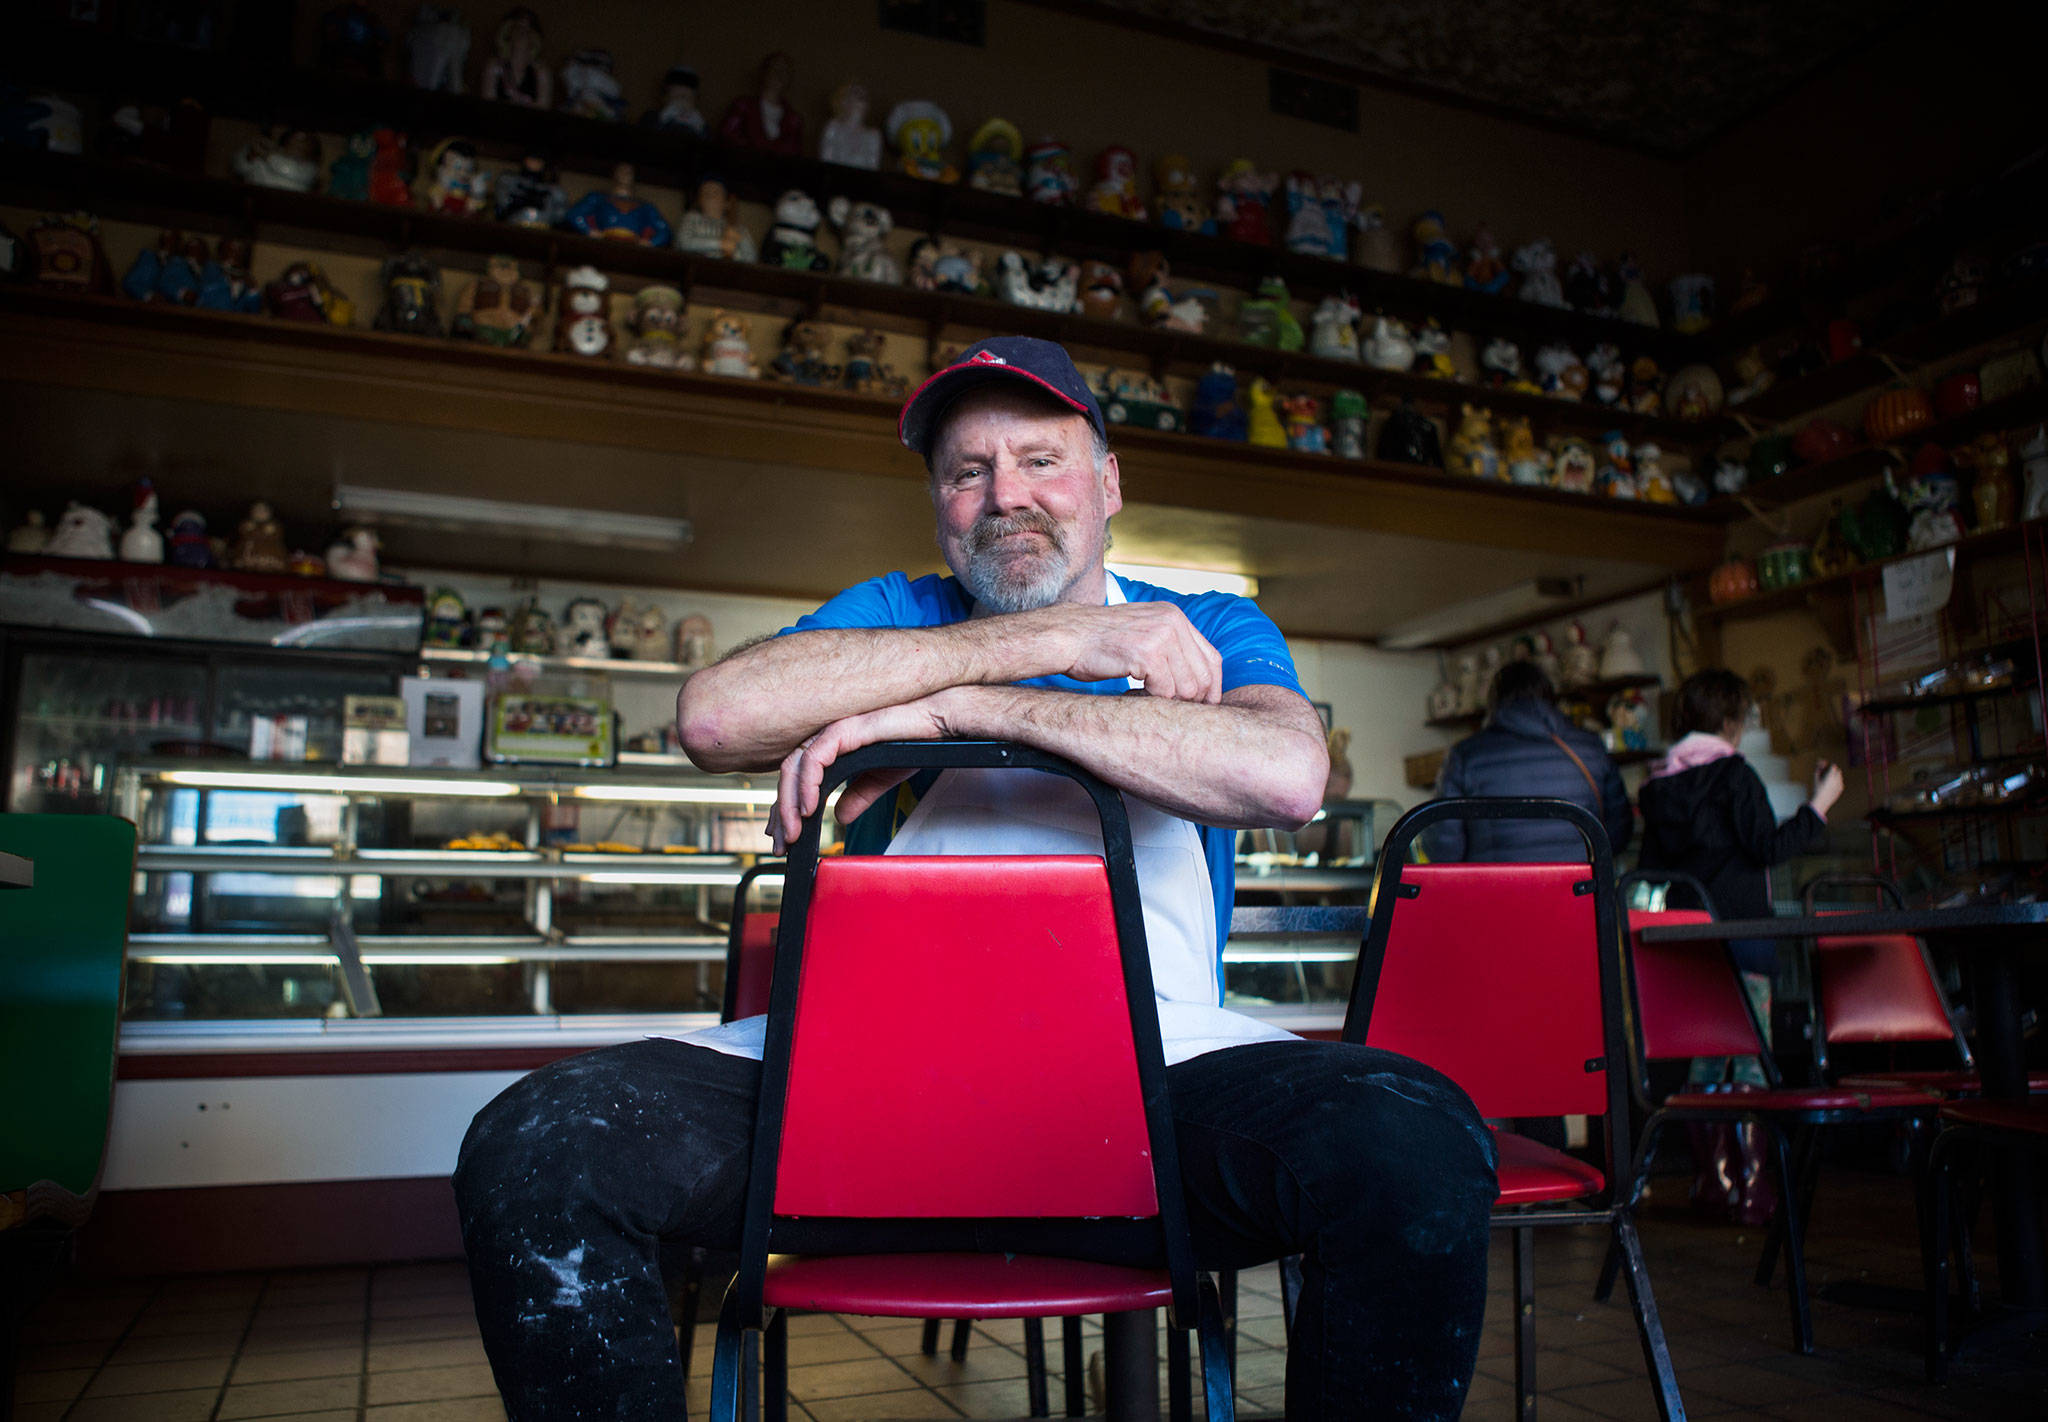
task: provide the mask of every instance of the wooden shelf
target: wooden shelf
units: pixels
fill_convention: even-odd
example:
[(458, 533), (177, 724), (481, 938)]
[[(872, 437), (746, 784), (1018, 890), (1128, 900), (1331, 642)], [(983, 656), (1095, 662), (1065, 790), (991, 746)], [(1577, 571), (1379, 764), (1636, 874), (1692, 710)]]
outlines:
[[(1909, 552), (1789, 586), (1722, 603), (1706, 603), (1695, 608), (1695, 618), (1710, 621), (1759, 616), (1801, 606), (1814, 599), (1846, 592), (1856, 580), (1876, 578), (1888, 564), (1943, 551), (1937, 548)], [(2031, 523), (1970, 535), (1942, 548), (1953, 548), (1959, 557), (2013, 552), (2020, 548), (2025, 529), (2048, 524), (2048, 520), (2036, 520)]]
[(1733, 519), (1745, 516), (1751, 509), (1775, 509), (1877, 478), (1888, 465), (1904, 469), (1911, 459), (1908, 451), (1928, 442), (1951, 449), (1983, 433), (2021, 426), (2048, 416), (2048, 385), (2038, 385), (1995, 402), (1936, 423), (1905, 438), (1902, 447), (1863, 445), (1834, 459), (1795, 468), (1778, 477), (1745, 488), (1739, 495), (1719, 497), (1702, 506), (1706, 511)]
[[(896, 440), (895, 402), (845, 391), (702, 374), (668, 372), (561, 354), (497, 349), (481, 345), (57, 293), (32, 287), (0, 288), (0, 377), (27, 385), (53, 385), (284, 411), (696, 455), (712, 450), (722, 457), (923, 481), (923, 468)], [(1126, 497), (1138, 502), (1567, 555), (1633, 560), (1687, 572), (1708, 567), (1721, 555), (1721, 526), (1700, 511), (1473, 480), (1430, 468), (1255, 447), (1238, 442), (1122, 427), (1115, 438), (1123, 455)]]
[(1747, 402), (1729, 408), (1728, 415), (1765, 424), (1782, 423), (1865, 390), (1878, 390), (1897, 379), (1894, 367), (1924, 367), (2048, 318), (2048, 278), (2038, 278), (2025, 283), (1991, 289), (1978, 304), (1908, 329), (1883, 342), (1865, 348), (1849, 358), (1802, 377), (1771, 386)]
[(82, 40), (75, 29), (59, 28), (43, 43), (17, 40), (18, 52), (35, 58), (22, 83), (172, 101), (196, 97), (214, 114), (264, 123), (285, 121), (333, 133), (389, 124), (415, 136), (464, 134), (488, 156), (512, 160), (529, 151), (544, 152), (564, 170), (604, 175), (619, 161), (634, 161), (645, 181), (691, 190), (700, 174), (717, 171), (740, 196), (770, 203), (785, 189), (799, 187), (820, 199), (840, 194), (889, 206), (899, 226), (1083, 258), (1121, 258), (1146, 249), (1165, 251), (1179, 280), (1251, 287), (1269, 273), (1283, 277), (1297, 299), (1349, 290), (1369, 310), (1381, 309), (1408, 320), (1435, 315), (1446, 327), (1540, 342), (1563, 340), (1582, 352), (1601, 341), (1656, 356), (1669, 369), (1695, 357), (1698, 341), (1664, 329), (1476, 292), (1334, 261), (976, 190), (798, 157), (758, 152), (681, 134), (346, 77), (288, 66), (243, 63), (180, 51), (174, 67), (150, 47)]
[(1729, 355), (1780, 331), (1834, 315), (1851, 299), (1902, 283), (1914, 284), (1917, 293), (1930, 290), (1941, 271), (1962, 246), (1982, 243), (1988, 233), (2021, 231), (2042, 219), (2048, 186), (2042, 183), (2041, 157), (2037, 154), (1975, 189), (1953, 195), (1942, 210), (1928, 212), (1901, 228), (1875, 233), (1824, 276), (1777, 282), (1782, 294), (1721, 322), (1702, 335), (1702, 358)]
[(1469, 730), (1476, 729), (1484, 723), (1488, 713), (1482, 709), (1469, 712), (1462, 712), (1446, 716), (1426, 718), (1424, 725), (1428, 728), (1447, 731)]
[[(1454, 416), (1461, 401), (1528, 418), (1540, 428), (1599, 434), (1612, 429), (1681, 449), (1719, 432), (1710, 425), (1440, 379), (1137, 324), (1034, 310), (991, 299), (918, 290), (835, 275), (700, 257), (679, 251), (329, 197), (256, 188), (225, 178), (191, 177), (129, 164), (0, 148), (0, 183), (18, 203), (64, 209), (88, 205), (97, 215), (152, 224), (209, 224), (249, 235), (282, 231), (369, 245), (373, 250), (412, 249), (479, 256), (505, 252), (552, 275), (565, 266), (582, 264), (678, 286), (689, 300), (696, 288), (745, 293), (789, 306), (784, 315), (816, 315), (826, 307), (893, 317), (932, 333), (946, 329), (1036, 335), (1162, 372), (1175, 367), (1193, 376), (1219, 361), (1283, 384), (1356, 389), (1385, 405), (1406, 398), (1431, 411)], [(1123, 228), (1134, 225), (1100, 214), (1072, 214)], [(1244, 245), (1203, 239), (1234, 250)]]
[(1602, 701), (1620, 692), (1633, 689), (1661, 688), (1661, 679), (1654, 674), (1643, 673), (1610, 678), (1598, 679), (1576, 686), (1559, 688), (1559, 700), (1579, 699), (1591, 701)]

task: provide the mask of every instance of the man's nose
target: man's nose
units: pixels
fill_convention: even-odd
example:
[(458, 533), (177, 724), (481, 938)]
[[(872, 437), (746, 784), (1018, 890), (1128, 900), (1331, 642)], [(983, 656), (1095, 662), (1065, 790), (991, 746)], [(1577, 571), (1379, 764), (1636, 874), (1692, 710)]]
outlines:
[(1029, 482), (1018, 462), (1005, 457), (996, 459), (991, 466), (991, 475), (987, 487), (989, 506), (996, 509), (1011, 509), (1023, 507), (1030, 503)]

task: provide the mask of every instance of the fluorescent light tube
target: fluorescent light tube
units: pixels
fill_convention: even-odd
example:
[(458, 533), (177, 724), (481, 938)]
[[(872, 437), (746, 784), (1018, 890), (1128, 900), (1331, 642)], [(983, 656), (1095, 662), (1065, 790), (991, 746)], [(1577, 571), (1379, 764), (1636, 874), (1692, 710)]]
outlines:
[(335, 511), (348, 518), (462, 532), (493, 532), (511, 536), (672, 552), (691, 543), (694, 528), (688, 519), (564, 506), (542, 505), (396, 489), (336, 484), (332, 500)]
[(663, 802), (764, 807), (773, 805), (777, 799), (776, 791), (710, 787), (629, 785), (586, 785), (576, 787), (572, 793), (576, 798), (611, 801)]
[(446, 780), (417, 777), (394, 777), (308, 774), (277, 772), (184, 770), (160, 771), (158, 778), (167, 783), (205, 788), (292, 791), (322, 794), (352, 793), (425, 795), (493, 798), (519, 794), (519, 785), (504, 782)]
[(595, 884), (713, 886), (729, 886), (737, 883), (741, 875), (736, 871), (629, 871), (593, 872), (576, 876), (583, 882)]
[(1563, 610), (1564, 605), (1579, 596), (1583, 584), (1581, 577), (1539, 577), (1441, 608), (1387, 628), (1376, 639), (1378, 646), (1388, 650), (1409, 650), (1451, 644), (1481, 634), (1495, 626), (1525, 618), (1534, 621)]
[(1110, 572), (1189, 595), (1212, 591), (1220, 591), (1248, 597), (1256, 596), (1259, 580), (1249, 575), (1189, 567), (1113, 562), (1105, 565)]

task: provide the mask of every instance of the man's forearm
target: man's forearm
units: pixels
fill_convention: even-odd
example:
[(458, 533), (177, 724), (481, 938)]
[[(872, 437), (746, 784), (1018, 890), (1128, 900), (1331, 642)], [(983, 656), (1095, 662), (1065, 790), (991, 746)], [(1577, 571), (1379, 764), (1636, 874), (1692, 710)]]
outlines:
[(799, 743), (834, 720), (916, 700), (949, 687), (1046, 675), (1059, 655), (1022, 617), (963, 622), (944, 626), (902, 629), (823, 629), (767, 639), (691, 676), (678, 698), (678, 726), (685, 749), (696, 764), (713, 771), (769, 769)]
[(1006, 686), (975, 686), (947, 693), (941, 700), (946, 730), (958, 738), (1014, 740), (1062, 755), (1116, 787), (1194, 821), (1226, 828), (1300, 827), (1320, 809), (1328, 771), (1327, 749), (1315, 711), (1296, 694), (1276, 687), (1244, 687), (1226, 695), (1221, 706), (1140, 695), (1105, 696)]

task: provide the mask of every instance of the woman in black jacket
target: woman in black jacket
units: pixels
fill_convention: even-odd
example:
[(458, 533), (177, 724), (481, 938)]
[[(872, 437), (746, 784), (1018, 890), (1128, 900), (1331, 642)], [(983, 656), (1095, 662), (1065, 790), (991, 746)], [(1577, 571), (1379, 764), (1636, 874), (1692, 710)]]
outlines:
[[(1525, 797), (1565, 799), (1585, 807), (1601, 821), (1616, 857), (1627, 847), (1633, 832), (1633, 817), (1622, 778), (1597, 737), (1571, 723), (1555, 706), (1556, 693), (1547, 675), (1532, 662), (1518, 661), (1501, 667), (1489, 688), (1490, 715), (1483, 729), (1451, 747), (1439, 776), (1436, 797)], [(1547, 862), (1585, 859), (1587, 850), (1578, 831), (1562, 821), (1516, 820), (1444, 821), (1425, 833), (1425, 848), (1433, 862)]]
[[(1825, 846), (1825, 815), (1844, 790), (1841, 770), (1826, 760), (1816, 761), (1809, 800), (1790, 819), (1778, 824), (1759, 776), (1736, 750), (1754, 700), (1747, 682), (1730, 671), (1717, 669), (1696, 672), (1680, 686), (1674, 728), (1681, 737), (1653, 768), (1638, 797), (1645, 830), (1638, 866), (1642, 871), (1681, 870), (1701, 880), (1711, 896), (1715, 912), (1722, 918), (1764, 917), (1771, 915), (1770, 867)], [(1748, 940), (1731, 945), (1744, 972), (1770, 974), (1774, 963), (1772, 940)]]
[[(1754, 701), (1748, 683), (1728, 670), (1696, 672), (1680, 686), (1673, 728), (1681, 737), (1653, 768), (1638, 797), (1645, 828), (1639, 870), (1681, 870), (1702, 881), (1720, 918), (1768, 917), (1773, 913), (1769, 871), (1774, 866), (1825, 845), (1825, 815), (1843, 791), (1842, 771), (1823, 759), (1815, 764), (1810, 797), (1789, 820), (1778, 824), (1759, 775), (1736, 750)], [(1709, 1128), (1694, 1127), (1693, 1146), (1700, 1170), (1692, 1190), (1695, 1207), (1745, 1224), (1762, 1225), (1775, 1209), (1775, 1195), (1753, 1127), (1743, 1126), (1714, 1139)], [(1776, 951), (1775, 939), (1732, 940), (1728, 946), (1760, 1022), (1770, 1023)], [(1687, 1080), (1696, 1087), (1725, 1080), (1759, 1089), (1767, 1084), (1757, 1058), (1702, 1058), (1694, 1059)], [(1682, 908), (1694, 898), (1683, 886), (1673, 886), (1666, 904)]]

